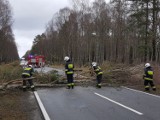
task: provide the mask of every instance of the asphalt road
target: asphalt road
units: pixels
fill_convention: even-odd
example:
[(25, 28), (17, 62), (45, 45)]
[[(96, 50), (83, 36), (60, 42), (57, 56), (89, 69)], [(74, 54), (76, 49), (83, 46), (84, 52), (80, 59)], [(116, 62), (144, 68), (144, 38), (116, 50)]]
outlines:
[(124, 88), (118, 88), (104, 87), (100, 89), (97, 89), (93, 87), (80, 87), (76, 86), (75, 89), (56, 88), (42, 89), (37, 90), (38, 96), (39, 96), (42, 103), (50, 120), (160, 120), (160, 97), (148, 95), (141, 92), (134, 91)]

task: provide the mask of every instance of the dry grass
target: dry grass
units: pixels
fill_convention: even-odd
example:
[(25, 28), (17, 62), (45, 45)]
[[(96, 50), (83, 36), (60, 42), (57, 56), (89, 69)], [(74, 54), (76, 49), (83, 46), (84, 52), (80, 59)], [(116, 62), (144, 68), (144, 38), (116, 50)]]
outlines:
[(51, 67), (59, 69), (64, 69), (64, 65), (62, 64), (52, 64), (54, 65), (49, 65), (49, 67)]
[(0, 84), (1, 84), (10, 80), (12, 80), (16, 79), (21, 78), (21, 74), (23, 69), (22, 69), (20, 65), (19, 67), (19, 62), (17, 61), (14, 62), (9, 64), (0, 65)]
[(40, 117), (35, 119), (41, 120), (41, 117), (40, 112), (38, 107), (35, 101), (34, 97), (28, 97), (33, 95), (32, 93), (26, 92), (25, 93), (18, 89), (9, 89), (6, 91), (0, 91), (0, 120), (34, 120), (33, 114), (38, 114)]
[(34, 82), (41, 84), (44, 84), (51, 83), (60, 79), (60, 76), (59, 76), (57, 71), (54, 70), (52, 71), (47, 74), (43, 74), (35, 73), (34, 75), (36, 78)]
[[(144, 90), (144, 84), (143, 86), (144, 79), (143, 81), (144, 67), (144, 63), (135, 65), (130, 65), (119, 63), (119, 64), (111, 62), (106, 61), (101, 65), (99, 66), (102, 68), (103, 72), (103, 82), (114, 86), (124, 85), (128, 86), (133, 87), (136, 89)], [(151, 63), (152, 67), (153, 65), (154, 73), (154, 81), (156, 85), (157, 89), (157, 90), (156, 94), (157, 92), (159, 95), (160, 91), (160, 66), (154, 63)], [(79, 72), (80, 74), (91, 78), (91, 79), (95, 78), (95, 76), (91, 76), (90, 71), (90, 66), (83, 66), (79, 68), (77, 67), (74, 69), (82, 69), (82, 72)], [(65, 66), (61, 65), (60, 66), (56, 68), (62, 68)]]

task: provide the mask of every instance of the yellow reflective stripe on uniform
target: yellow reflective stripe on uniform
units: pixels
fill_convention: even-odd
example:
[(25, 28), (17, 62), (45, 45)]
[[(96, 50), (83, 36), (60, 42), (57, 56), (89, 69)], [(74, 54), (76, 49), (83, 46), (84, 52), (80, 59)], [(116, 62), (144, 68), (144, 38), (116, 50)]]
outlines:
[(143, 79), (148, 80), (154, 80), (152, 78), (148, 78), (146, 77)]
[(73, 84), (70, 83), (68, 84), (67, 85), (67, 86), (71, 86)]
[(153, 75), (153, 71), (148, 71), (148, 75)]
[(73, 71), (68, 71), (67, 74), (73, 74)]
[(99, 71), (101, 69), (97, 69), (94, 71)]
[(74, 83), (72, 83), (70, 84), (74, 86)]
[(149, 88), (149, 86), (145, 86), (145, 88)]
[(23, 70), (31, 70), (31, 68), (26, 68)]
[(73, 68), (73, 64), (68, 64), (68, 68), (71, 69)]
[(103, 72), (99, 72), (98, 75), (101, 74), (103, 74)]
[(22, 75), (25, 75), (30, 76), (30, 74), (28, 73), (22, 73)]

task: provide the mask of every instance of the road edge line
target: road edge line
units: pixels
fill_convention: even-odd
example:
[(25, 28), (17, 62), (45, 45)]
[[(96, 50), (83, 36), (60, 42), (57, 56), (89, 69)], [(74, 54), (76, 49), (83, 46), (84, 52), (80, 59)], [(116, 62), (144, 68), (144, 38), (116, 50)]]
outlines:
[(123, 86), (122, 85), (123, 88), (133, 91), (146, 94), (154, 97), (160, 98), (160, 96), (148, 93), (138, 90), (130, 88)]
[(45, 119), (46, 120), (51, 120), (48, 114), (45, 109), (43, 104), (37, 92), (35, 91), (34, 90), (34, 94), (38, 103), (39, 106)]
[(113, 100), (102, 95), (95, 92), (93, 93), (96, 94), (96, 95), (101, 97), (109, 101), (118, 105), (131, 111), (139, 115), (143, 115), (144, 114), (130, 107), (128, 107), (120, 103)]

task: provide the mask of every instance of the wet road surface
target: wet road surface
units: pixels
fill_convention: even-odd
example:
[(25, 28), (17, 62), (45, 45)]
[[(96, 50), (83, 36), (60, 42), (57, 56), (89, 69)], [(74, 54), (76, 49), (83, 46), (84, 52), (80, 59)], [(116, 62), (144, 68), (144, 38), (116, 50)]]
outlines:
[(100, 89), (97, 89), (93, 87), (80, 87), (76, 86), (75, 89), (56, 88), (42, 89), (37, 90), (37, 92), (47, 112), (50, 119), (51, 120), (160, 120), (160, 97), (157, 97), (134, 91), (124, 88), (120, 88), (104, 87)]
[(34, 70), (40, 73), (42, 72), (43, 73), (49, 73), (49, 72), (54, 70), (58, 72), (58, 74), (64, 76), (65, 74), (64, 69), (59, 69), (48, 67), (44, 67), (40, 68), (35, 68)]

